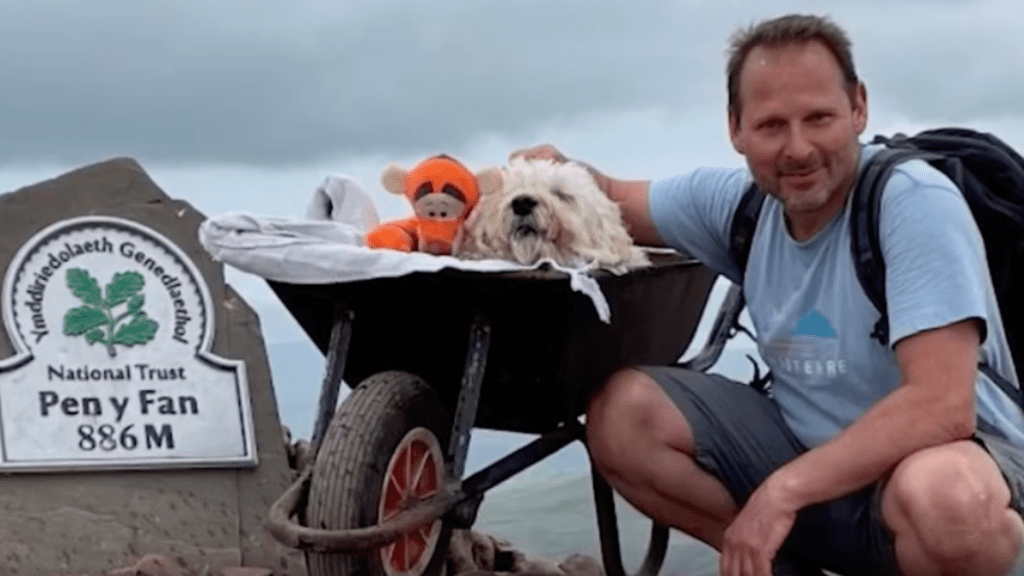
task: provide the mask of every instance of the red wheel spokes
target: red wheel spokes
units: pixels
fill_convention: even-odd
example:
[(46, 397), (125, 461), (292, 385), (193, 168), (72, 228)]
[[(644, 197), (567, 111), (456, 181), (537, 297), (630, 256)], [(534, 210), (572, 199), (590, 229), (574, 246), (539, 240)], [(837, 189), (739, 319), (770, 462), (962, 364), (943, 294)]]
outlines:
[(410, 483), (411, 489), (411, 495), (420, 498), (424, 498), (434, 495), (437, 491), (438, 466), (429, 450), (423, 445), (419, 465)]
[[(399, 466), (395, 466), (388, 470), (388, 478), (387, 485), (384, 496), (383, 514), (381, 520), (387, 520), (396, 515), (406, 507), (406, 502), (408, 491), (408, 484), (404, 481), (408, 478), (407, 474), (402, 474)], [(408, 453), (408, 446), (404, 446), (398, 455), (397, 462), (404, 462), (406, 459), (403, 453)]]
[[(411, 486), (410, 477), (411, 479), (411, 472), (412, 454), (415, 443), (411, 443), (405, 447), (404, 470), (403, 479), (404, 481), (403, 486), (405, 490), (404, 496), (407, 498), (409, 494)], [(407, 507), (407, 501), (405, 503)]]
[[(440, 467), (428, 444), (420, 439), (415, 438), (401, 445), (396, 453), (388, 472), (382, 508), (381, 521), (390, 519), (407, 509), (415, 502), (430, 497), (438, 492), (440, 481)], [(435, 525), (441, 520), (436, 520), (432, 524), (420, 527), (402, 536), (383, 549), (387, 564), (394, 570), (400, 573), (407, 572), (414, 567), (431, 546), (430, 541)]]

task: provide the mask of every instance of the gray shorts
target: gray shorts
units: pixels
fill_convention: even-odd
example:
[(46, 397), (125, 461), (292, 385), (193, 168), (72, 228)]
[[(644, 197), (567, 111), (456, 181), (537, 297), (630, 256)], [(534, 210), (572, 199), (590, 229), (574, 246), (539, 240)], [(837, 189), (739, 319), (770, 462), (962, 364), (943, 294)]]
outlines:
[[(718, 375), (685, 370), (677, 367), (643, 366), (642, 370), (661, 386), (681, 411), (693, 431), (696, 463), (722, 481), (736, 502), (742, 505), (758, 485), (773, 471), (807, 450), (786, 425), (774, 402), (749, 386)], [(898, 575), (892, 534), (882, 521), (880, 505), (881, 489), (876, 483), (841, 499), (808, 507), (799, 512), (793, 530), (781, 549), (789, 558), (848, 576), (873, 576)], [(998, 431), (980, 422), (974, 439), (993, 457), (1010, 486), (1012, 505), (1020, 512), (1024, 488), (1024, 454), (1006, 441)]]

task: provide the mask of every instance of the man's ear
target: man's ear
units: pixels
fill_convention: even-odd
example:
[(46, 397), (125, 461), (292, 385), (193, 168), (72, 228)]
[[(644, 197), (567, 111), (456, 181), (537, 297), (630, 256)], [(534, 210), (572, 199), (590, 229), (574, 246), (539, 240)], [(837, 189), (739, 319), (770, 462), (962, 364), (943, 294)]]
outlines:
[(489, 168), (477, 173), (475, 176), (477, 180), (481, 196), (493, 193), (501, 189), (503, 182), (502, 174), (499, 168)]
[(381, 182), (386, 191), (396, 194), (402, 194), (408, 177), (408, 171), (404, 168), (396, 164), (391, 164), (385, 168), (382, 174)]
[(858, 135), (864, 131), (867, 125), (868, 119), (867, 97), (866, 88), (863, 82), (859, 82), (853, 93), (851, 103), (855, 130)]
[(729, 111), (728, 116), (729, 134), (732, 145), (737, 152), (742, 155), (745, 155), (744, 148), (740, 134), (740, 119), (738, 114), (734, 111)]

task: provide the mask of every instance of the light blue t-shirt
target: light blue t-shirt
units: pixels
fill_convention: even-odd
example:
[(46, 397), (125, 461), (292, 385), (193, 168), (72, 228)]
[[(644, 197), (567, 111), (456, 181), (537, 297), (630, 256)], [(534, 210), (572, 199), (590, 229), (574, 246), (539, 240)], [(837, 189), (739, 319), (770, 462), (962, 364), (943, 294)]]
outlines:
[[(919, 159), (900, 164), (885, 186), (880, 219), (880, 240), (886, 268), (886, 289), (891, 345), (886, 347), (870, 337), (879, 313), (863, 291), (851, 259), (849, 204), (812, 239), (797, 243), (786, 229), (781, 202), (767, 197), (754, 235), (744, 281), (744, 292), (757, 335), (759, 353), (773, 373), (772, 394), (789, 426), (808, 448), (831, 440), (868, 409), (899, 386), (901, 379), (892, 345), (912, 334), (970, 318), (984, 319), (980, 358), (1017, 387), (1018, 380), (1005, 337), (985, 257), (983, 241), (964, 198), (948, 178)], [(649, 202), (654, 225), (668, 245), (694, 255), (712, 269), (737, 282), (742, 276), (728, 253), (730, 228), (737, 203), (752, 181), (748, 169), (701, 169), (651, 184)], [(977, 416), (1004, 432), (1013, 443), (1024, 448), (1024, 416), (1020, 407), (979, 371), (975, 384)], [(878, 148), (864, 146), (861, 166)]]

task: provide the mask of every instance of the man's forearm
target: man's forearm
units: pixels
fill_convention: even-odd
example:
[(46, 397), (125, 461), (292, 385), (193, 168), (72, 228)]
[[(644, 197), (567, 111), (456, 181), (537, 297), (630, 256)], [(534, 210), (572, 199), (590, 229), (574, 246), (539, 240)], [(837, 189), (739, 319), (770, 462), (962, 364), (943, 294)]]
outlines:
[(779, 469), (769, 478), (798, 508), (842, 497), (868, 485), (882, 477), (904, 458), (921, 449), (969, 437), (973, 432), (974, 412), (973, 395), (961, 395), (958, 400), (920, 387), (902, 386), (873, 407), (836, 438), (809, 451)]

